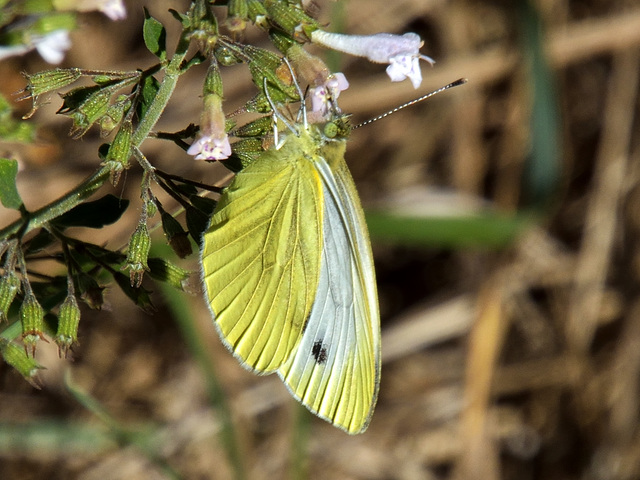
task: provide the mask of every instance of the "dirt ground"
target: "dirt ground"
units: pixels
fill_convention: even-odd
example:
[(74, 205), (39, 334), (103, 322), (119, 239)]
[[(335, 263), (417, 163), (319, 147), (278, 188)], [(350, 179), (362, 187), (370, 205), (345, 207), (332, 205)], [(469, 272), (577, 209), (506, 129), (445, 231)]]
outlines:
[[(435, 66), (422, 65), (424, 81), (416, 93), (409, 82), (389, 83), (382, 66), (341, 55), (337, 61), (352, 85), (339, 99), (356, 124), (463, 76), (468, 83), (350, 134), (347, 158), (366, 209), (462, 220), (486, 212), (501, 218), (526, 218), (526, 229), (496, 245), (482, 239), (490, 225), (452, 231), (415, 242), (372, 229), (382, 320), (383, 369), (379, 400), (370, 427), (363, 435), (350, 436), (299, 408), (276, 376), (258, 377), (243, 369), (219, 341), (194, 273), (191, 294), (176, 300), (169, 290), (150, 284), (156, 311), (149, 315), (131, 304), (114, 286), (107, 290), (108, 307), (98, 312), (84, 308), (73, 359), (59, 359), (55, 345), (40, 343), (36, 357), (45, 366), (38, 391), (5, 364), (0, 365), (0, 479), (225, 479), (229, 478), (562, 480), (569, 479), (630, 480), (640, 478), (640, 101), (640, 4), (632, 0), (537, 0), (528, 11), (523, 3), (494, 0), (325, 0), (309, 6), (323, 23), (352, 34), (417, 32), (426, 41), (422, 51), (436, 60)], [(70, 189), (98, 167), (99, 132), (93, 130), (77, 142), (68, 138), (70, 119), (54, 115), (60, 104), (55, 97), (31, 119), (39, 125), (39, 143), (30, 146), (0, 145), (20, 160), (19, 188), (28, 208), (37, 208)], [(97, 14), (85, 14), (63, 66), (122, 70), (148, 67), (155, 61), (141, 41), (142, 4), (169, 26), (168, 8), (183, 10), (189, 2), (127, 1), (129, 18), (116, 24)], [(194, 161), (173, 144), (149, 139), (142, 148), (152, 163), (167, 171), (214, 185), (230, 179), (225, 168)], [(203, 68), (197, 67), (183, 78), (158, 128), (173, 132), (199, 120)], [(115, 248), (125, 245), (139, 213), (140, 169), (132, 168), (120, 185), (101, 190), (133, 201), (120, 223), (85, 238)], [(48, 68), (35, 53), (0, 62), (0, 90), (9, 95), (25, 86), (21, 73)], [(245, 68), (224, 68), (225, 110), (233, 111), (257, 92)], [(230, 408), (238, 458), (230, 460), (224, 404)], [(269, 46), (260, 30), (249, 28), (243, 41)], [(204, 350), (199, 352), (185, 333), (184, 321), (190, 322)], [(197, 271), (197, 254), (179, 264)], [(69, 385), (86, 394), (84, 406), (69, 390)], [(13, 218), (0, 208), (0, 226)], [(168, 46), (175, 43), (175, 29), (169, 29)]]

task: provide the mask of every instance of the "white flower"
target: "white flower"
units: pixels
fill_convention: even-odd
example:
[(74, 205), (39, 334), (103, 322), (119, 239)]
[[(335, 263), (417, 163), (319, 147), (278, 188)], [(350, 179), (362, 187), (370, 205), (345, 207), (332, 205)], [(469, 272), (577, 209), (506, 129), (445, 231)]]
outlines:
[(348, 81), (343, 73), (338, 72), (329, 76), (324, 84), (314, 87), (309, 90), (309, 95), (311, 99), (312, 108), (312, 112), (318, 112), (323, 118), (330, 112), (331, 104), (335, 105), (335, 102), (339, 96), (340, 92), (347, 89), (349, 85)]
[(389, 65), (386, 70), (386, 71), (392, 82), (397, 82), (409, 78), (416, 90), (420, 86), (422, 79), (419, 61), (419, 57), (415, 56), (401, 55), (397, 55), (389, 59)]
[(34, 49), (26, 45), (10, 45), (8, 46), (0, 46), (0, 60), (14, 56), (22, 55)]
[(81, 12), (96, 11), (96, 10), (101, 12), (114, 21), (125, 19), (127, 15), (126, 9), (123, 0), (53, 0), (54, 6), (60, 10), (75, 10)]
[(419, 50), (424, 43), (416, 33), (407, 33), (403, 35), (396, 35), (385, 33), (370, 35), (346, 35), (326, 32), (321, 30), (317, 30), (311, 33), (312, 41), (326, 47), (353, 55), (365, 57), (374, 63), (388, 63), (387, 73), (392, 81), (401, 81), (409, 77), (415, 89), (419, 87), (422, 79), (419, 64), (420, 59), (424, 60), (431, 64), (436, 63), (430, 57), (420, 54)]
[(97, 9), (103, 13), (113, 21), (122, 20), (126, 18), (127, 14), (125, 6), (123, 0), (104, 0), (100, 2), (101, 4)]
[(227, 134), (222, 139), (203, 135), (198, 138), (190, 147), (187, 151), (188, 155), (194, 155), (196, 160), (222, 160), (228, 158), (231, 154), (231, 148)]
[(42, 36), (33, 36), (32, 41), (36, 49), (45, 61), (52, 64), (57, 64), (61, 63), (67, 50), (71, 47), (71, 42), (68, 30), (57, 30)]
[(52, 64), (57, 64), (61, 63), (67, 50), (71, 47), (71, 43), (68, 30), (56, 30), (44, 35), (32, 35), (27, 44), (6, 46), (0, 47), (0, 60), (13, 56), (17, 56), (25, 54), (36, 49), (45, 61)]

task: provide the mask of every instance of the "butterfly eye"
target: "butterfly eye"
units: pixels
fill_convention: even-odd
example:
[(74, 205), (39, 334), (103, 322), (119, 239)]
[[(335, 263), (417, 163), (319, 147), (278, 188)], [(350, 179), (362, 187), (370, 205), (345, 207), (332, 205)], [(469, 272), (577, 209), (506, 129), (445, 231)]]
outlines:
[(328, 138), (335, 138), (338, 134), (339, 129), (337, 124), (334, 122), (328, 122), (324, 127), (324, 135)]

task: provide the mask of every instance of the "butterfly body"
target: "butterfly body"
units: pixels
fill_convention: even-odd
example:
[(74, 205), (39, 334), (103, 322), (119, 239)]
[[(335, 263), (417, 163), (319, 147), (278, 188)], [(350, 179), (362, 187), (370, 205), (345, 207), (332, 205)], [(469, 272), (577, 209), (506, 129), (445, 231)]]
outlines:
[(329, 139), (326, 126), (315, 124), (287, 134), (281, 146), (270, 148), (237, 175), (222, 195), (203, 238), (202, 269), (206, 294), (222, 340), (244, 366), (260, 374), (277, 372), (293, 395), (314, 413), (350, 433), (363, 432), (368, 425), (377, 397), (380, 373), (380, 326), (372, 256), (364, 217), (351, 175), (344, 159), (348, 129), (338, 122), (338, 134)]

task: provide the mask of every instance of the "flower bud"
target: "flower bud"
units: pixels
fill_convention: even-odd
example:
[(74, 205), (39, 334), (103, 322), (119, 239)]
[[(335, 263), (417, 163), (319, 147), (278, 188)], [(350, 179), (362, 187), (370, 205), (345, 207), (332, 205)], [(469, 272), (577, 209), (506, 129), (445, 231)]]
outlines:
[(37, 342), (41, 339), (45, 340), (43, 331), (44, 325), (44, 311), (39, 303), (33, 293), (28, 293), (23, 302), (20, 309), (20, 317), (22, 325), (22, 336), (25, 349), (27, 353), (31, 352), (31, 356), (35, 355), (36, 346)]
[(10, 272), (6, 272), (0, 279), (0, 322), (7, 321), (8, 311), (16, 295), (20, 289), (20, 281), (16, 273), (12, 271)]
[(58, 326), (55, 338), (55, 342), (58, 346), (59, 350), (59, 355), (62, 351), (66, 358), (68, 351), (73, 344), (77, 342), (77, 335), (80, 317), (80, 310), (75, 295), (69, 294), (61, 305), (58, 315)]
[(36, 388), (40, 388), (36, 376), (39, 369), (44, 368), (35, 361), (33, 357), (28, 356), (24, 349), (12, 342), (4, 338), (0, 337), (0, 352), (5, 362), (14, 368), (30, 383)]
[(131, 100), (125, 95), (119, 95), (115, 102), (107, 108), (106, 114), (100, 119), (101, 135), (102, 137), (106, 137), (112, 131), (120, 124), (126, 112), (131, 106)]
[(77, 277), (78, 289), (82, 299), (84, 300), (89, 307), (96, 310), (100, 310), (104, 304), (104, 293), (105, 287), (101, 287), (93, 277), (83, 272), (81, 272)]
[(294, 86), (289, 82), (285, 82), (278, 74), (278, 70), (283, 64), (281, 57), (274, 53), (264, 49), (248, 45), (243, 48), (243, 53), (250, 59), (248, 64), (254, 83), (262, 90), (265, 77), (270, 85), (270, 92), (273, 100), (277, 102), (282, 101), (298, 100), (298, 95)]
[(145, 202), (145, 206), (148, 219), (149, 218), (153, 217), (157, 213), (158, 209), (156, 202), (152, 200), (149, 200)]
[[(187, 17), (189, 26), (192, 33), (192, 38), (199, 46), (205, 55), (209, 55), (212, 48), (216, 46), (218, 38), (218, 27), (216, 18), (212, 14), (209, 6), (207, 2), (201, 0), (193, 2), (193, 8), (191, 8)], [(185, 20), (183, 20), (183, 25), (185, 24)]]
[(247, 0), (248, 12), (248, 16), (255, 25), (264, 28), (268, 28), (267, 15), (267, 11), (263, 3), (259, 0)]
[(118, 182), (121, 174), (124, 169), (128, 168), (129, 164), (128, 162), (131, 155), (131, 140), (133, 129), (131, 122), (126, 121), (122, 124), (108, 150), (105, 161), (102, 164), (110, 169), (111, 183), (115, 186)]
[(206, 97), (208, 95), (213, 94), (217, 95), (221, 100), (223, 96), (223, 86), (222, 79), (218, 65), (214, 59), (211, 63), (206, 76), (205, 81), (203, 88), (203, 97)]
[(31, 75), (27, 74), (23, 74), (28, 82), (27, 86), (24, 88), (25, 96), (20, 98), (21, 100), (32, 96), (35, 100), (39, 95), (65, 87), (79, 79), (81, 75), (80, 69), (76, 68), (63, 69), (57, 68), (55, 69), (36, 73)]
[(234, 137), (262, 137), (271, 132), (273, 125), (273, 119), (269, 116), (264, 116), (234, 129), (232, 133)]
[(263, 154), (265, 149), (262, 142), (259, 138), (245, 138), (233, 143), (233, 149), (234, 155), (230, 160), (238, 159), (240, 162), (230, 161), (225, 163), (226, 167), (237, 173), (239, 171), (245, 168), (257, 159)]
[(150, 271), (149, 274), (155, 279), (167, 283), (175, 288), (186, 291), (188, 285), (188, 281), (190, 276), (190, 272), (160, 258), (150, 258), (148, 262)]
[(311, 32), (320, 27), (320, 25), (300, 8), (286, 1), (278, 0), (267, 0), (265, 4), (269, 17), (270, 21), (275, 24), (295, 39), (302, 40), (310, 38)]
[(143, 279), (144, 271), (148, 271), (147, 260), (150, 249), (151, 242), (146, 223), (140, 223), (132, 235), (129, 243), (127, 257), (125, 268), (130, 270), (130, 281), (132, 287), (140, 287)]
[(229, 0), (228, 7), (228, 16), (226, 22), (227, 28), (232, 32), (239, 32), (244, 30), (246, 26), (246, 21), (248, 17), (248, 5), (247, 0)]
[(64, 103), (58, 113), (69, 115), (73, 121), (73, 125), (70, 133), (74, 138), (78, 138), (84, 135), (94, 123), (104, 116), (107, 112), (111, 95), (110, 89), (98, 87), (83, 87), (71, 91), (64, 95)]
[(192, 253), (192, 248), (186, 232), (178, 221), (170, 214), (163, 210), (161, 213), (162, 227), (167, 238), (168, 243), (179, 258), (184, 258)]

